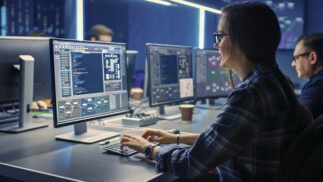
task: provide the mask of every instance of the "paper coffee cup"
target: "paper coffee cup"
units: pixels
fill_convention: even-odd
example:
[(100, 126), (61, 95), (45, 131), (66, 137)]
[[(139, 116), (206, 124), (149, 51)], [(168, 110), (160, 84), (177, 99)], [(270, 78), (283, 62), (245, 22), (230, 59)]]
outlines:
[(181, 114), (183, 122), (184, 121), (192, 121), (192, 117), (194, 105), (188, 104), (183, 104), (181, 105), (180, 106)]
[(131, 95), (133, 96), (134, 100), (136, 100), (140, 101), (141, 99), (142, 93), (143, 95), (143, 90), (140, 88), (132, 88), (131, 91)]

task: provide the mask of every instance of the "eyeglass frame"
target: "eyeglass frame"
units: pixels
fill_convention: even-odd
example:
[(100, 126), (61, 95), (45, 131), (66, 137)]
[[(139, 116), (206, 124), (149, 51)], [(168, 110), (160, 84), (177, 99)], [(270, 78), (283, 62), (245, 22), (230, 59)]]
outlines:
[(219, 45), (224, 36), (229, 36), (230, 34), (221, 33), (215, 32), (213, 34), (214, 39), (214, 43), (217, 45)]
[(301, 54), (296, 55), (292, 57), (292, 61), (296, 61), (299, 57), (308, 55), (313, 51), (309, 51)]

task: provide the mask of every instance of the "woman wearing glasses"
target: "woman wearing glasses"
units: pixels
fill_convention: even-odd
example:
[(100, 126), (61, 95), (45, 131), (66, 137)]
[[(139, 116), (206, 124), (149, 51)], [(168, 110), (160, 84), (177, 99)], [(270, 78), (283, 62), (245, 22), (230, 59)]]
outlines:
[[(276, 64), (275, 55), (281, 37), (278, 21), (273, 11), (265, 4), (254, 2), (226, 6), (222, 11), (222, 15), (218, 27), (218, 32), (214, 33), (215, 45), (221, 55), (221, 67), (235, 70), (242, 81), (227, 98), (227, 103), (222, 113), (218, 115), (216, 121), (207, 129), (198, 135), (177, 135), (169, 134), (162, 130), (149, 130), (141, 136), (131, 135), (124, 135), (121, 146), (128, 146), (136, 149), (140, 152), (145, 153), (146, 157), (156, 160), (156, 167), (161, 171), (169, 171), (181, 177), (188, 178), (194, 178), (207, 173), (215, 168), (220, 181), (244, 181), (248, 182), (257, 181), (273, 181), (282, 158), (286, 150), (293, 140), (306, 125), (306, 117), (310, 117), (309, 113), (300, 106), (290, 86)], [(191, 145), (188, 149), (177, 145), (167, 145), (155, 146), (144, 138), (164, 144), (175, 143), (183, 143)]]

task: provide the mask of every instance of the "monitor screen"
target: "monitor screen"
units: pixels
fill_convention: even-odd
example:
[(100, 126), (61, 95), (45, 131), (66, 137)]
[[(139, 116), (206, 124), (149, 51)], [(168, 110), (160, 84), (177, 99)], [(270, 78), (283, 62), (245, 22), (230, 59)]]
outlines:
[(57, 39), (51, 39), (51, 45), (52, 71), (53, 77), (54, 99), (53, 103), (54, 111), (54, 126), (57, 127), (113, 115), (129, 112), (128, 102), (126, 64), (126, 45), (119, 43), (109, 43), (69, 40)]
[(0, 99), (0, 104), (15, 102), (19, 100), (19, 89), (20, 85), (19, 80), (19, 70), (14, 69), (14, 65), (18, 65), (20, 60), (18, 55), (31, 55), (35, 59), (34, 66), (34, 89), (33, 100), (51, 99), (51, 95), (50, 74), (50, 61), (49, 42), (49, 38), (43, 37), (22, 37), (0, 36)]
[[(233, 89), (232, 88), (229, 77), (228, 70), (220, 68), (220, 54), (217, 50), (195, 49), (194, 53), (195, 57), (194, 56), (195, 66), (195, 98), (208, 98), (225, 97), (229, 95)], [(240, 81), (237, 75), (233, 71), (232, 73), (234, 85), (237, 85)]]
[(193, 99), (194, 94), (192, 68), (192, 54), (191, 47), (170, 45), (154, 44), (148, 43), (147, 47), (148, 77), (149, 100), (150, 106), (155, 106), (162, 105), (170, 103), (174, 103), (191, 99)]

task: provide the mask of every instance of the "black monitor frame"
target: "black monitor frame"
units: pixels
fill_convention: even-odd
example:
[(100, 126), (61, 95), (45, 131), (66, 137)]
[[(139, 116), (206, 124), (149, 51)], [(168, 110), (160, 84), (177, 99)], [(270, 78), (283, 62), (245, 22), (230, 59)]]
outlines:
[(108, 45), (106, 44), (113, 45), (121, 45), (126, 46), (126, 44), (124, 43), (108, 43), (102, 42), (82, 41), (70, 39), (66, 39), (52, 38), (50, 41), (50, 57), (51, 61), (50, 62), (51, 68), (52, 82), (51, 80), (52, 86), (52, 95), (53, 111), (54, 127), (57, 128), (66, 126), (71, 125), (88, 122), (88, 121), (100, 119), (117, 115), (129, 113), (130, 109), (129, 105), (128, 104), (128, 109), (124, 111), (106, 114), (104, 114), (100, 116), (91, 116), (87, 118), (81, 119), (75, 121), (63, 123), (59, 123), (58, 120), (57, 116), (56, 93), (56, 86), (54, 61), (54, 53), (53, 42), (56, 41), (64, 41), (77, 42), (81, 42), (95, 44), (103, 44)]
[(138, 51), (136, 50), (126, 50), (126, 52), (127, 58), (126, 56), (127, 62), (127, 88), (129, 97), (130, 97), (130, 93), (131, 89), (134, 84), (135, 80), (134, 76), (135, 72), (135, 68), (138, 56)]
[[(195, 92), (194, 96), (194, 100), (196, 101), (202, 99), (215, 99), (223, 97), (228, 97), (229, 94), (221, 94), (215, 95), (203, 96), (199, 96), (197, 95), (198, 91), (197, 93), (198, 88), (197, 81), (197, 64), (198, 64), (196, 60), (196, 57), (197, 51), (210, 51), (219, 52), (218, 50), (214, 49), (206, 49), (194, 48), (194, 94)], [(229, 75), (228, 76), (229, 78)]]
[[(146, 43), (146, 57), (148, 65), (148, 89), (149, 105), (151, 107), (160, 106), (168, 104), (174, 104), (189, 100), (194, 100), (194, 95), (190, 97), (181, 98), (162, 102), (155, 104), (152, 103), (152, 95), (151, 91), (152, 87), (151, 81), (152, 83), (151, 72), (151, 62), (149, 54), (149, 47), (152, 46), (156, 46), (170, 48), (181, 48), (188, 49), (191, 51), (190, 56), (191, 61), (192, 73), (193, 85), (194, 83), (193, 72), (193, 68), (192, 51), (192, 47), (190, 46), (174, 45), (166, 44), (150, 43)], [(194, 94), (194, 89), (193, 88), (193, 92)], [(147, 71), (146, 69), (145, 71)], [(194, 85), (193, 86), (194, 88)]]

